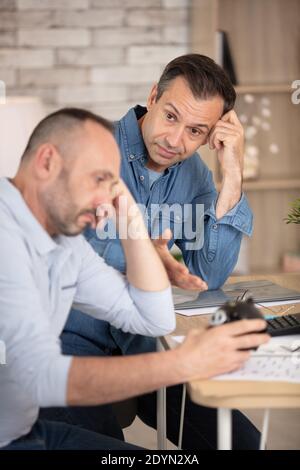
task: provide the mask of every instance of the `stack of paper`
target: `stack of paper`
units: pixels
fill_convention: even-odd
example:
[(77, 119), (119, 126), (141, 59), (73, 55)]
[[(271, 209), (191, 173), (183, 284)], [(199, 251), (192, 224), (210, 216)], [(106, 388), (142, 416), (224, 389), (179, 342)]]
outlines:
[[(259, 347), (257, 351), (253, 351), (250, 358), (239, 370), (229, 373), (220, 375), (213, 378), (213, 380), (231, 380), (258, 381), (276, 381), (283, 382), (300, 383), (300, 335), (292, 335), (273, 338), (266, 344)], [(172, 336), (173, 340), (178, 343), (183, 342), (185, 336)]]

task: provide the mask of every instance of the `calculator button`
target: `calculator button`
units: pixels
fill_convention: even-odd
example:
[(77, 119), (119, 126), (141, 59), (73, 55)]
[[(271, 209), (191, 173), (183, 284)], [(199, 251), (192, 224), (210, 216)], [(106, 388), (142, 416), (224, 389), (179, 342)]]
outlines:
[(279, 328), (278, 324), (274, 321), (272, 320), (271, 320), (267, 322), (268, 324), (271, 328), (275, 329)]
[(287, 321), (283, 318), (278, 318), (277, 320), (280, 325), (284, 328), (289, 326), (288, 322), (285, 322)]
[(285, 320), (290, 326), (294, 326), (294, 324), (289, 315), (287, 315), (286, 317), (285, 315)]
[(296, 315), (291, 315), (291, 317), (295, 322), (295, 324), (299, 325), (300, 323), (300, 315), (294, 316)]

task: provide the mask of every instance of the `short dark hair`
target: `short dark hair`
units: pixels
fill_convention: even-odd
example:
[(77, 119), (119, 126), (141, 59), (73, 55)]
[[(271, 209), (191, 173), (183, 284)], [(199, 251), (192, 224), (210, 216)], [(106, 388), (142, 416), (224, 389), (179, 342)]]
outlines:
[(42, 144), (52, 140), (56, 141), (63, 134), (65, 140), (68, 141), (68, 132), (70, 133), (89, 120), (98, 124), (113, 134), (113, 124), (109, 121), (101, 116), (80, 108), (64, 108), (50, 114), (37, 124), (30, 137), (22, 157), (22, 159), (31, 154)]
[(223, 113), (230, 111), (234, 106), (236, 98), (236, 93), (232, 84), (225, 71), (210, 58), (199, 54), (193, 53), (177, 57), (167, 64), (159, 80), (158, 85), (157, 101), (158, 101), (173, 79), (181, 75), (186, 81), (195, 98), (204, 100), (215, 96), (220, 96), (224, 101), (224, 106)]

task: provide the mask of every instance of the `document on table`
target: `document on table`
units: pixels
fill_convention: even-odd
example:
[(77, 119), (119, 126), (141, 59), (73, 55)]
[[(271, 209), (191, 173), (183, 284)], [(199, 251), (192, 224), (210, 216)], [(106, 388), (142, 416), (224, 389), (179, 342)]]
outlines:
[[(175, 312), (184, 316), (188, 316), (202, 315), (211, 314), (213, 313), (221, 307), (217, 306), (219, 307), (209, 307), (197, 308), (181, 309), (177, 309), (175, 305)], [(273, 302), (264, 302), (257, 304), (255, 304), (257, 308), (264, 307), (268, 308), (273, 307), (275, 307), (283, 305), (292, 305), (300, 303), (300, 300), (289, 300), (291, 301)], [(274, 315), (278, 312), (274, 311)]]
[[(214, 313), (222, 304), (230, 299), (234, 299), (239, 293), (244, 292), (244, 288), (252, 288), (253, 293), (258, 292), (260, 294), (255, 302), (258, 302), (258, 298), (264, 299), (265, 298), (260, 291), (264, 288), (270, 291), (272, 288), (277, 295), (280, 294), (287, 299), (283, 300), (276, 300), (260, 301), (260, 303), (256, 303), (256, 307), (270, 307), (300, 303), (300, 293), (286, 289), (272, 283), (269, 287), (269, 281), (257, 281), (256, 283), (244, 282), (226, 285), (223, 290), (207, 291), (202, 293), (186, 291), (178, 288), (173, 288), (173, 298), (176, 313), (186, 316), (190, 316), (210, 314)], [(289, 300), (287, 294), (291, 295), (293, 293), (295, 297), (291, 296)]]
[[(292, 335), (273, 338), (266, 344), (251, 353), (251, 356), (239, 370), (214, 377), (213, 380), (221, 380), (268, 381), (300, 383), (300, 335)], [(181, 343), (184, 339), (184, 336), (172, 336), (173, 340), (177, 343)]]
[(187, 309), (199, 309), (219, 306), (223, 305), (226, 301), (234, 301), (238, 298), (245, 297), (252, 297), (255, 303), (272, 302), (282, 302), (286, 303), (290, 301), (300, 301), (300, 292), (283, 287), (267, 280), (258, 280), (254, 281), (244, 281), (231, 284), (225, 284), (222, 289), (203, 291), (205, 292), (191, 292), (176, 288), (173, 288), (173, 298), (176, 311)]
[(202, 315), (211, 314), (213, 313), (221, 307), (207, 307), (205, 308), (200, 308), (186, 309), (180, 310), (182, 309), (176, 309), (175, 307), (175, 312), (184, 316), (190, 317), (188, 316)]

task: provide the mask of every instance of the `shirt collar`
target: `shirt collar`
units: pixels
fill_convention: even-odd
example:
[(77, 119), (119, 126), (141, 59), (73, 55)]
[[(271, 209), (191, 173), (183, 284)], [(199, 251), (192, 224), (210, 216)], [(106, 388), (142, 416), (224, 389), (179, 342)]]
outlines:
[(42, 255), (44, 255), (55, 249), (57, 249), (59, 245), (50, 236), (38, 221), (29, 208), (19, 190), (6, 178), (0, 178), (0, 203), (2, 202), (10, 213), (12, 217), (26, 235), (34, 245), (37, 251)]
[(124, 134), (127, 145), (127, 160), (130, 162), (143, 158), (147, 158), (148, 153), (146, 148), (144, 142), (141, 130), (138, 121), (147, 111), (147, 108), (138, 105), (129, 110), (125, 116), (120, 120), (120, 125), (122, 130)]

